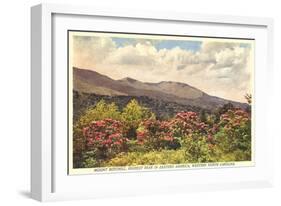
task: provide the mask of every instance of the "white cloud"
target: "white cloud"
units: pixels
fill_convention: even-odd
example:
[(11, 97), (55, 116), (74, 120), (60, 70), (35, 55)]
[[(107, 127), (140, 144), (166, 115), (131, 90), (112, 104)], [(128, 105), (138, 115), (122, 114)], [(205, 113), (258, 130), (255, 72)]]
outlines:
[(157, 50), (153, 44), (153, 41), (137, 41), (133, 44), (127, 44), (122, 47), (118, 47), (112, 39), (108, 37), (76, 37), (74, 43), (74, 61), (73, 65), (82, 68), (95, 70), (112, 78), (117, 79), (127, 77), (135, 78), (141, 81), (149, 82), (172, 81), (184, 82), (200, 89), (209, 94), (238, 101), (244, 101), (244, 94), (250, 92), (250, 79), (252, 70), (250, 60), (251, 48), (245, 47), (240, 47), (240, 42), (219, 42), (215, 40), (202, 43), (201, 49), (197, 52), (193, 52), (176, 47), (172, 49), (165, 49)]

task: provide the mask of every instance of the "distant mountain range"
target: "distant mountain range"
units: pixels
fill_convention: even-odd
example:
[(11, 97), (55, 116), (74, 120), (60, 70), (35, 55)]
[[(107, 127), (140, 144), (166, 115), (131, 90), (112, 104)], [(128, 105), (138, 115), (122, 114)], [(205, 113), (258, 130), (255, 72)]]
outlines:
[(156, 83), (152, 83), (142, 82), (128, 77), (120, 80), (115, 80), (91, 70), (80, 69), (73, 67), (73, 117), (74, 123), (82, 113), (88, 108), (94, 105), (102, 99), (109, 103), (114, 102), (119, 108), (121, 110), (126, 106), (131, 99), (136, 99), (141, 105), (150, 109), (158, 118), (163, 119), (171, 118), (177, 113), (181, 111), (188, 111), (213, 113), (219, 108), (229, 103), (236, 107), (246, 109), (249, 105), (245, 103), (237, 102), (209, 95), (198, 89), (187, 84), (170, 81), (163, 81)]
[(245, 108), (248, 104), (233, 101), (209, 95), (198, 89), (189, 85), (188, 84), (170, 81), (163, 81), (156, 83), (152, 83), (142, 82), (128, 77), (123, 79), (118, 80), (114, 80), (106, 76), (91, 70), (80, 69), (75, 67), (73, 69), (73, 87), (74, 91), (81, 93), (93, 94), (97, 95), (113, 97), (144, 97), (165, 102), (176, 103), (182, 105), (186, 105), (190, 106), (197, 107), (209, 110), (213, 110), (224, 105), (225, 104), (230, 103), (237, 107)]

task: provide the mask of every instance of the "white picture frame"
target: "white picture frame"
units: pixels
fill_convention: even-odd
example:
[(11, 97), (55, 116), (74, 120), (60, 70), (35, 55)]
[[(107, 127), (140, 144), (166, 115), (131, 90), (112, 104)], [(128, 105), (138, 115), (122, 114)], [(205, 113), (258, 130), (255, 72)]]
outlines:
[[(32, 112), (31, 117), (31, 196), (38, 201), (47, 201), (121, 196), (128, 195), (136, 195), (156, 193), (174, 193), (194, 191), (201, 191), (262, 187), (268, 187), (273, 185), (273, 135), (270, 131), (270, 125), (267, 119), (267, 109), (271, 104), (270, 100), (271, 82), (273, 75), (273, 20), (268, 18), (209, 15), (182, 13), (162, 13), (156, 12), (106, 9), (78, 6), (50, 4), (41, 4), (31, 8), (31, 57), (31, 92), (32, 96), (31, 103)], [(66, 98), (65, 87), (57, 83), (64, 74), (63, 69), (57, 70), (58, 66), (65, 63), (66, 53), (65, 43), (62, 44), (66, 29), (88, 29), (94, 26), (101, 28), (106, 27), (107, 29), (111, 27), (111, 31), (128, 30), (132, 29), (134, 21), (139, 23), (140, 27), (134, 29), (138, 31), (153, 32), (153, 26), (145, 26), (152, 22), (159, 22), (163, 24), (174, 24), (180, 28), (187, 24), (196, 26), (194, 31), (204, 36), (211, 36), (220, 30), (222, 35), (228, 37), (237, 36), (250, 38), (254, 36), (257, 40), (255, 64), (255, 99), (257, 103), (254, 107), (255, 114), (256, 156), (254, 167), (246, 168), (235, 168), (234, 172), (229, 168), (218, 168), (199, 170), (162, 171), (109, 174), (68, 176), (66, 168), (67, 161), (65, 153), (67, 146), (65, 127), (59, 127), (66, 113), (62, 113), (59, 98)], [(94, 25), (90, 23), (96, 19), (104, 19), (108, 23), (101, 22)], [(119, 29), (112, 21), (121, 21)], [(168, 180), (176, 174), (174, 182)], [(207, 28), (214, 26), (214, 32)], [(267, 90), (263, 89), (264, 85), (267, 85)], [(200, 24), (203, 28), (196, 28)], [(180, 29), (176, 32), (183, 32)]]

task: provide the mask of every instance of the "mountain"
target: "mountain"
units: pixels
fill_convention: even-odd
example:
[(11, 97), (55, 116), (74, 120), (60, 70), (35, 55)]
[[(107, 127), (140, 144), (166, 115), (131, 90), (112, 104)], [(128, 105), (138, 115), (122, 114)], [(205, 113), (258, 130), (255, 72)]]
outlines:
[(161, 87), (157, 87), (157, 84), (147, 83), (143, 83), (139, 81), (132, 79), (128, 78), (120, 80), (114, 80), (104, 75), (102, 75), (94, 71), (79, 69), (74, 67), (73, 74), (73, 80), (74, 90), (86, 93), (94, 93), (99, 95), (120, 96), (147, 96), (147, 97), (160, 99), (166, 101), (170, 101), (180, 103), (185, 103), (185, 99), (172, 93), (172, 91), (169, 92), (161, 91)]
[(73, 89), (78, 92), (114, 97), (115, 96), (145, 97), (152, 99), (160, 100), (166, 102), (173, 102), (178, 104), (199, 107), (204, 109), (213, 110), (224, 105), (225, 104), (230, 103), (237, 107), (245, 108), (248, 104), (233, 101), (209, 95), (198, 89), (191, 86), (187, 84), (183, 83), (168, 81), (162, 81), (158, 83), (148, 83), (139, 81), (128, 77), (123, 79), (118, 80), (114, 80), (106, 76), (90, 70), (81, 69), (74, 67), (73, 70)]

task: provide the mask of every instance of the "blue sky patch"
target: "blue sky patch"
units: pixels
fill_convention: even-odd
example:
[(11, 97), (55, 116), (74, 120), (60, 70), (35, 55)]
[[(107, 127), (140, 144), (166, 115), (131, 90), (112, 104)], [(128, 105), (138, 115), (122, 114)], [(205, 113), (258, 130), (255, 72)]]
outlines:
[(251, 48), (251, 44), (247, 43), (240, 43), (240, 47), (245, 48)]
[(116, 44), (117, 47), (120, 48), (118, 47), (123, 47), (127, 45), (132, 44), (135, 42), (134, 39), (128, 38), (122, 38), (116, 37), (112, 37), (112, 39)]
[(156, 45), (155, 45), (158, 50), (163, 49), (172, 49), (176, 47), (178, 47), (184, 50), (188, 50), (194, 52), (200, 51), (202, 42), (200, 41), (187, 41), (181, 40), (163, 40), (158, 42), (157, 41)]
[(116, 44), (117, 47), (122, 47), (128, 45), (134, 45), (139, 42), (143, 41), (147, 41), (151, 42), (152, 46), (153, 44), (157, 50), (166, 49), (170, 50), (171, 49), (178, 47), (184, 50), (193, 51), (191, 52), (196, 52), (200, 50), (202, 42), (201, 41), (179, 40), (163, 40), (143, 39), (138, 39), (126, 38), (112, 37), (112, 39)]

